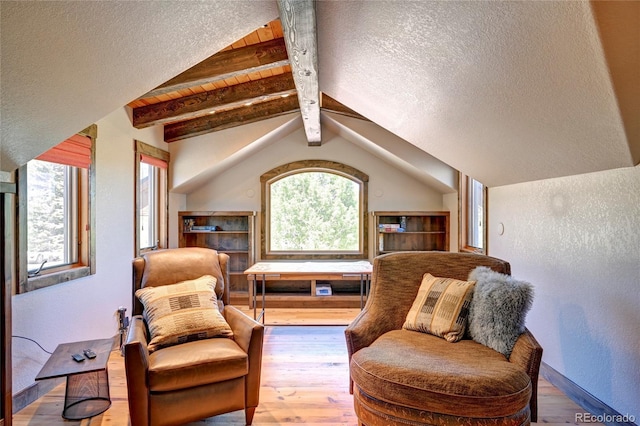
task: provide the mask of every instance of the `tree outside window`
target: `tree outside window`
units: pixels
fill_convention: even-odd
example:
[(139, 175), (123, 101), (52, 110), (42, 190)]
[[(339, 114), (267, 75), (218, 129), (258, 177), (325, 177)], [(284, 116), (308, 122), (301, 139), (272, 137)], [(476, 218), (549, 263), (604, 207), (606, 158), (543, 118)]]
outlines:
[(360, 212), (359, 207), (359, 184), (349, 179), (332, 173), (322, 172), (304, 172), (285, 177), (272, 184), (270, 194), (270, 248), (274, 251), (357, 251), (359, 247), (359, 238), (360, 234), (359, 223)]
[(262, 218), (261, 222), (262, 244), (262, 260), (292, 259), (366, 259), (368, 255), (367, 224), (368, 198), (368, 176), (354, 168), (344, 164), (325, 160), (305, 160), (282, 165), (271, 170), (261, 176), (262, 190)]
[(75, 167), (36, 160), (32, 160), (27, 165), (28, 196), (27, 205), (27, 263), (30, 271), (43, 266), (50, 267), (75, 261), (72, 250), (73, 244), (73, 217), (77, 216), (72, 202), (75, 186), (71, 177), (76, 171)]

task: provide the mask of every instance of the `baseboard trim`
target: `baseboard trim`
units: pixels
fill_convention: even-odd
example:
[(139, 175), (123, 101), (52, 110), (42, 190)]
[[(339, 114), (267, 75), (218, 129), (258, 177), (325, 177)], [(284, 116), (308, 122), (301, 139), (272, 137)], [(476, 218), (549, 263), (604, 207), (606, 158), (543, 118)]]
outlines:
[(44, 380), (33, 383), (32, 385), (13, 395), (12, 400), (12, 411), (14, 414), (26, 407), (30, 404), (34, 402), (39, 398), (47, 393), (60, 384), (64, 382), (65, 378), (55, 378), (57, 379)]
[[(587, 412), (593, 416), (598, 417), (602, 416), (602, 423), (613, 426), (637, 426), (634, 418), (628, 419), (632, 421), (613, 421), (627, 418), (609, 406), (551, 367), (542, 361), (540, 368), (540, 373), (543, 378), (556, 387)], [(581, 423), (577, 420), (576, 423)]]

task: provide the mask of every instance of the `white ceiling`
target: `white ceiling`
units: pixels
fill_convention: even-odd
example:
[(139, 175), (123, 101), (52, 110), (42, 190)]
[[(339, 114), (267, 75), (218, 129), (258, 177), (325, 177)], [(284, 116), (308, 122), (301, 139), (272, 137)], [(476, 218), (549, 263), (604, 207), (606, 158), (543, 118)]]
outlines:
[(2, 124), (0, 170), (9, 171), (25, 163), (47, 149), (104, 117), (278, 16), (277, 3), (269, 1), (2, 1), (0, 5), (1, 21), (1, 112)]
[[(640, 2), (608, 2), (593, 9), (589, 2), (557, 1), (470, 2), (454, 1), (320, 1), (317, 7), (320, 90), (429, 154), (490, 186), (631, 166), (640, 162), (639, 100), (640, 38)], [(1, 6), (1, 170), (9, 171), (278, 16), (275, 1), (129, 2), (112, 1), (2, 2)], [(615, 25), (621, 15), (626, 20), (623, 25)]]
[(379, 2), (322, 2), (318, 4), (319, 77), (323, 91), (397, 135), (489, 186), (493, 186), (633, 165), (614, 92), (589, 3), (572, 1), (435, 1), (428, 2)]

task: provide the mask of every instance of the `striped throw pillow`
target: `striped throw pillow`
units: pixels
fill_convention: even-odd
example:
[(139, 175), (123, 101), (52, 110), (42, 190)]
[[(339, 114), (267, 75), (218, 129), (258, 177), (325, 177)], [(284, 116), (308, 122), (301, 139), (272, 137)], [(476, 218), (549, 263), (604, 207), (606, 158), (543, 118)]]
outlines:
[(475, 281), (462, 281), (450, 278), (439, 278), (426, 273), (423, 278), (420, 288), (403, 326), (404, 329), (428, 333), (445, 339), (450, 342), (457, 342), (464, 336), (467, 323), (469, 308), (473, 295)]

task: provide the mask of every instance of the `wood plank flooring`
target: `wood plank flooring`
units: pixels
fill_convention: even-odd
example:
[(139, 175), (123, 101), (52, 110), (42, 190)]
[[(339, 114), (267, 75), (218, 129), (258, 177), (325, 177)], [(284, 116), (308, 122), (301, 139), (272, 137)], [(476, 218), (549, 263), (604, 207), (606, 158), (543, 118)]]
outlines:
[[(344, 328), (357, 314), (358, 309), (332, 310), (280, 310), (273, 309), (266, 312), (267, 327), (265, 333), (260, 402), (255, 415), (253, 424), (271, 426), (295, 423), (316, 426), (338, 425), (357, 426), (357, 420), (353, 411), (352, 398), (348, 391), (348, 370)], [(95, 426), (100, 425), (129, 426), (126, 384), (123, 359), (118, 352), (113, 352), (109, 361), (110, 389), (112, 405), (105, 413), (83, 421), (67, 421), (61, 417), (64, 395), (64, 383), (13, 416), (13, 424), (17, 426)], [(541, 378), (539, 382), (539, 423), (558, 425), (575, 424), (575, 414), (585, 412), (556, 388)], [(227, 425), (231, 426), (244, 425), (244, 412), (235, 412), (192, 423), (188, 426)], [(321, 323), (329, 323), (332, 325), (317, 325)], [(246, 310), (252, 316), (252, 311)]]

